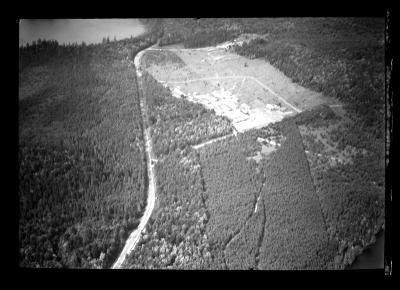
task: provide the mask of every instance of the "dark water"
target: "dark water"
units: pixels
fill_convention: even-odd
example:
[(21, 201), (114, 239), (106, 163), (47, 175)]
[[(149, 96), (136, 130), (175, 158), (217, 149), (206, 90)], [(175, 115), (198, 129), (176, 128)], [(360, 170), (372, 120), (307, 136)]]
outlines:
[(385, 234), (384, 230), (381, 230), (376, 238), (376, 242), (367, 249), (359, 256), (358, 256), (354, 262), (348, 269), (384, 269), (384, 242)]
[(117, 40), (137, 36), (145, 32), (145, 26), (137, 19), (49, 19), (41, 19), (33, 20), (21, 19), (19, 25), (19, 41), (20, 45), (31, 43), (39, 38), (49, 40), (56, 40), (61, 44), (73, 43), (76, 42), (80, 45), (83, 41), (87, 44), (96, 43), (100, 43), (104, 37), (109, 37), (112, 41), (115, 35)]

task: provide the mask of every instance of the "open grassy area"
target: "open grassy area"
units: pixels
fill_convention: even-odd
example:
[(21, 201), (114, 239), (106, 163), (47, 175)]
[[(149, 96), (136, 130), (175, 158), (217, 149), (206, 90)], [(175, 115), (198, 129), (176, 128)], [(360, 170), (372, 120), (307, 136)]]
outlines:
[(184, 50), (175, 52), (181, 57), (188, 67), (193, 69), (196, 73), (202, 77), (209, 77), (217, 75), (221, 77), (230, 76), (249, 76), (254, 77), (280, 95), (293, 105), (298, 106), (303, 109), (328, 101), (319, 94), (301, 87), (294, 84), (278, 70), (263, 61), (256, 59), (252, 60), (236, 55), (221, 48), (211, 52), (204, 50), (195, 50), (197, 51)]
[(148, 72), (156, 79), (163, 82), (170, 87), (176, 97), (183, 96), (192, 101), (200, 103), (220, 114), (229, 118), (238, 131), (244, 131), (253, 128), (258, 128), (280, 120), (286, 116), (323, 103), (333, 104), (337, 102), (293, 83), (287, 77), (270, 65), (260, 60), (250, 60), (226, 51), (223, 47), (210, 47), (198, 50), (184, 49), (176, 49), (168, 50), (168, 47), (164, 47), (165, 50), (154, 50), (147, 52), (149, 58), (157, 59), (162, 58), (164, 65), (150, 63), (146, 65)]

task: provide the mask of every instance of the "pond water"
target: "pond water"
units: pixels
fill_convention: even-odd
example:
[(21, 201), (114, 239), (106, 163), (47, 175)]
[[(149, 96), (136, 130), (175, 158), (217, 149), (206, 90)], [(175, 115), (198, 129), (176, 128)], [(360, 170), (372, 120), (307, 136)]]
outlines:
[(384, 269), (384, 241), (385, 233), (382, 229), (376, 237), (376, 242), (368, 248), (359, 256), (356, 259), (353, 263), (348, 269)]
[(145, 32), (145, 26), (137, 19), (33, 19), (21, 19), (19, 25), (19, 42), (20, 46), (35, 41), (39, 38), (49, 40), (57, 40), (61, 44), (65, 43), (65, 44), (77, 42), (80, 45), (83, 41), (87, 44), (102, 42), (103, 37), (109, 37), (110, 41), (114, 39), (114, 37), (118, 40), (137, 36)]

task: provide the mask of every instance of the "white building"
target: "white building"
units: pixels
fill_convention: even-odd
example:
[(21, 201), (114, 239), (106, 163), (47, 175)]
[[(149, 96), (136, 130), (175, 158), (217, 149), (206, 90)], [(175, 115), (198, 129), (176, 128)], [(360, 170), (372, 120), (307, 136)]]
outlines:
[(244, 103), (240, 105), (239, 108), (242, 113), (243, 111), (243, 113), (248, 115), (250, 111), (250, 106)]
[(181, 95), (185, 95), (180, 89), (175, 87), (172, 92), (173, 96), (177, 98), (181, 98)]

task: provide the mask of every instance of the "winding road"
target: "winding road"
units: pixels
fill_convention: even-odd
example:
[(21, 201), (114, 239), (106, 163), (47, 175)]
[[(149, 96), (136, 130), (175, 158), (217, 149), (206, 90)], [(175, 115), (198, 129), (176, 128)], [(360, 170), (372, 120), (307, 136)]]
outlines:
[[(115, 263), (113, 264), (112, 269), (119, 269), (124, 262), (126, 258), (131, 252), (135, 247), (139, 240), (141, 235), (141, 233), (144, 229), (151, 215), (154, 208), (156, 198), (155, 194), (156, 190), (156, 179), (154, 169), (154, 165), (151, 164), (151, 160), (153, 160), (153, 156), (151, 138), (150, 134), (149, 129), (144, 129), (145, 145), (147, 164), (148, 182), (149, 180), (148, 188), (148, 192), (147, 203), (145, 211), (140, 221), (138, 228), (133, 231), (128, 238), (122, 251)], [(135, 56), (134, 63), (136, 68), (137, 78), (141, 77), (140, 64), (140, 59), (144, 53), (147, 49), (141, 51)], [(147, 113), (143, 97), (140, 100), (140, 106), (142, 115), (144, 121)], [(141, 88), (139, 79), (138, 80), (138, 85), (139, 95), (141, 95)]]

